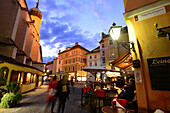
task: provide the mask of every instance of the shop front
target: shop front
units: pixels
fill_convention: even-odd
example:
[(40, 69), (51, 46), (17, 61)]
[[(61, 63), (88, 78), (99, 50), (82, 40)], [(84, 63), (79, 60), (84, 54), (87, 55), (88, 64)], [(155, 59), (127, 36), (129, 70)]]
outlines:
[(9, 84), (10, 82), (14, 82), (14, 81), (18, 83), (18, 85), (20, 88), (21, 93), (23, 93), (34, 89), (35, 88), (40, 86), (41, 84), (42, 86), (42, 76), (44, 76), (43, 72), (40, 70), (34, 67), (23, 64), (21, 64), (11, 60), (12, 61), (6, 62), (8, 61), (1, 60), (0, 69), (0, 88), (6, 89), (6, 84)]

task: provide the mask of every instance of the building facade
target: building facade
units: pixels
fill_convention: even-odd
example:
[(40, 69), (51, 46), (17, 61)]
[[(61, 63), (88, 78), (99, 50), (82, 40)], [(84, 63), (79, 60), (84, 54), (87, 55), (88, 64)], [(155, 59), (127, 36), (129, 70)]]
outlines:
[[(110, 68), (112, 67), (108, 64), (112, 61), (113, 61), (122, 55), (126, 52), (128, 51), (128, 50), (124, 48), (121, 44), (117, 43), (117, 41), (113, 40), (109, 34), (106, 34), (102, 33), (102, 38), (100, 42), (99, 41), (100, 45), (100, 53), (101, 59), (100, 64), (101, 62), (101, 67)], [(120, 37), (119, 37), (118, 41), (121, 42), (126, 42), (130, 41), (128, 39), (128, 34), (127, 27), (125, 27), (121, 29)]]
[(25, 0), (6, 0), (4, 1), (0, 1), (0, 8), (1, 6), (0, 13), (1, 16), (0, 21), (0, 69), (1, 71), (0, 76), (0, 81), (3, 88), (6, 83), (2, 81), (8, 80), (7, 81), (7, 83), (14, 81), (18, 81), (20, 88), (21, 86), (21, 92), (25, 92), (31, 90), (36, 87), (37, 87), (42, 84), (43, 72), (45, 69), (45, 65), (42, 61), (42, 53), (41, 46), (39, 43), (40, 39), (39, 35), (41, 23), (42, 15), (41, 11), (38, 8), (39, 2), (37, 2), (37, 6), (36, 7), (29, 10), (28, 9), (27, 5)]
[(70, 78), (69, 79), (72, 77), (74, 77), (75, 81), (86, 81), (86, 72), (83, 71), (82, 68), (86, 67), (86, 55), (84, 55), (90, 51), (86, 49), (85, 48), (78, 44), (78, 41), (77, 43), (76, 41), (75, 46), (71, 47), (67, 47), (66, 50), (62, 51), (63, 52), (59, 51), (58, 56), (58, 58), (54, 60), (56, 60), (57, 73), (58, 72), (63, 71), (68, 73), (70, 74)]
[(169, 52), (170, 44), (169, 34), (170, 32), (170, 0), (138, 0), (138, 3), (134, 0), (124, 0), (125, 11), (124, 16), (126, 23), (128, 27), (129, 35), (129, 40), (135, 42), (135, 52), (131, 52), (134, 63), (135, 71), (136, 88), (138, 105), (139, 112), (142, 113), (152, 112), (159, 108), (166, 111), (170, 111), (170, 70), (169, 72), (170, 66), (169, 62), (170, 60), (170, 50)]

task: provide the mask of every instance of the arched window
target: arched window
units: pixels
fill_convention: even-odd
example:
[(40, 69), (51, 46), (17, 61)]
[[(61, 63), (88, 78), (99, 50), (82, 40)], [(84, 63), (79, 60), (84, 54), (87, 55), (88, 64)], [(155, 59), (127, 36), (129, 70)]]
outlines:
[(0, 70), (0, 85), (5, 85), (7, 80), (9, 69), (6, 67), (2, 67)]

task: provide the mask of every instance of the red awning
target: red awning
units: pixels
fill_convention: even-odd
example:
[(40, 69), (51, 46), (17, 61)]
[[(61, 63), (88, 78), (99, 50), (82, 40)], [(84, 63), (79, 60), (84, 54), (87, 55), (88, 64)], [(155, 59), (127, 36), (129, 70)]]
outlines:
[(132, 61), (132, 57), (129, 55), (131, 55), (130, 51), (128, 51), (121, 56), (115, 60), (111, 62), (112, 65), (118, 67), (122, 69), (125, 69), (131, 66), (132, 66), (133, 62)]

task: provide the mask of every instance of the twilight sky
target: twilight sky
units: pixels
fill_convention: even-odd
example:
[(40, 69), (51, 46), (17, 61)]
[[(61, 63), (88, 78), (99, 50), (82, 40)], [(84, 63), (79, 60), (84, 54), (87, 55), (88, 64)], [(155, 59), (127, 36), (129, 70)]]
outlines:
[[(43, 62), (46, 63), (52, 61), (54, 57), (57, 57), (58, 55), (59, 50), (63, 51), (67, 47), (71, 47), (75, 45), (75, 42), (77, 42), (82, 46), (91, 51), (92, 50), (98, 46), (99, 46), (99, 42), (101, 39), (101, 33), (103, 32), (108, 35), (108, 31), (113, 22), (116, 22), (116, 24), (124, 27), (126, 24), (123, 15), (124, 11), (124, 7), (123, 0), (40, 0), (39, 8), (42, 12), (43, 14), (41, 27), (40, 32), (40, 43), (42, 47)], [(37, 0), (26, 0), (29, 9), (30, 9), (36, 6), (36, 4)]]

